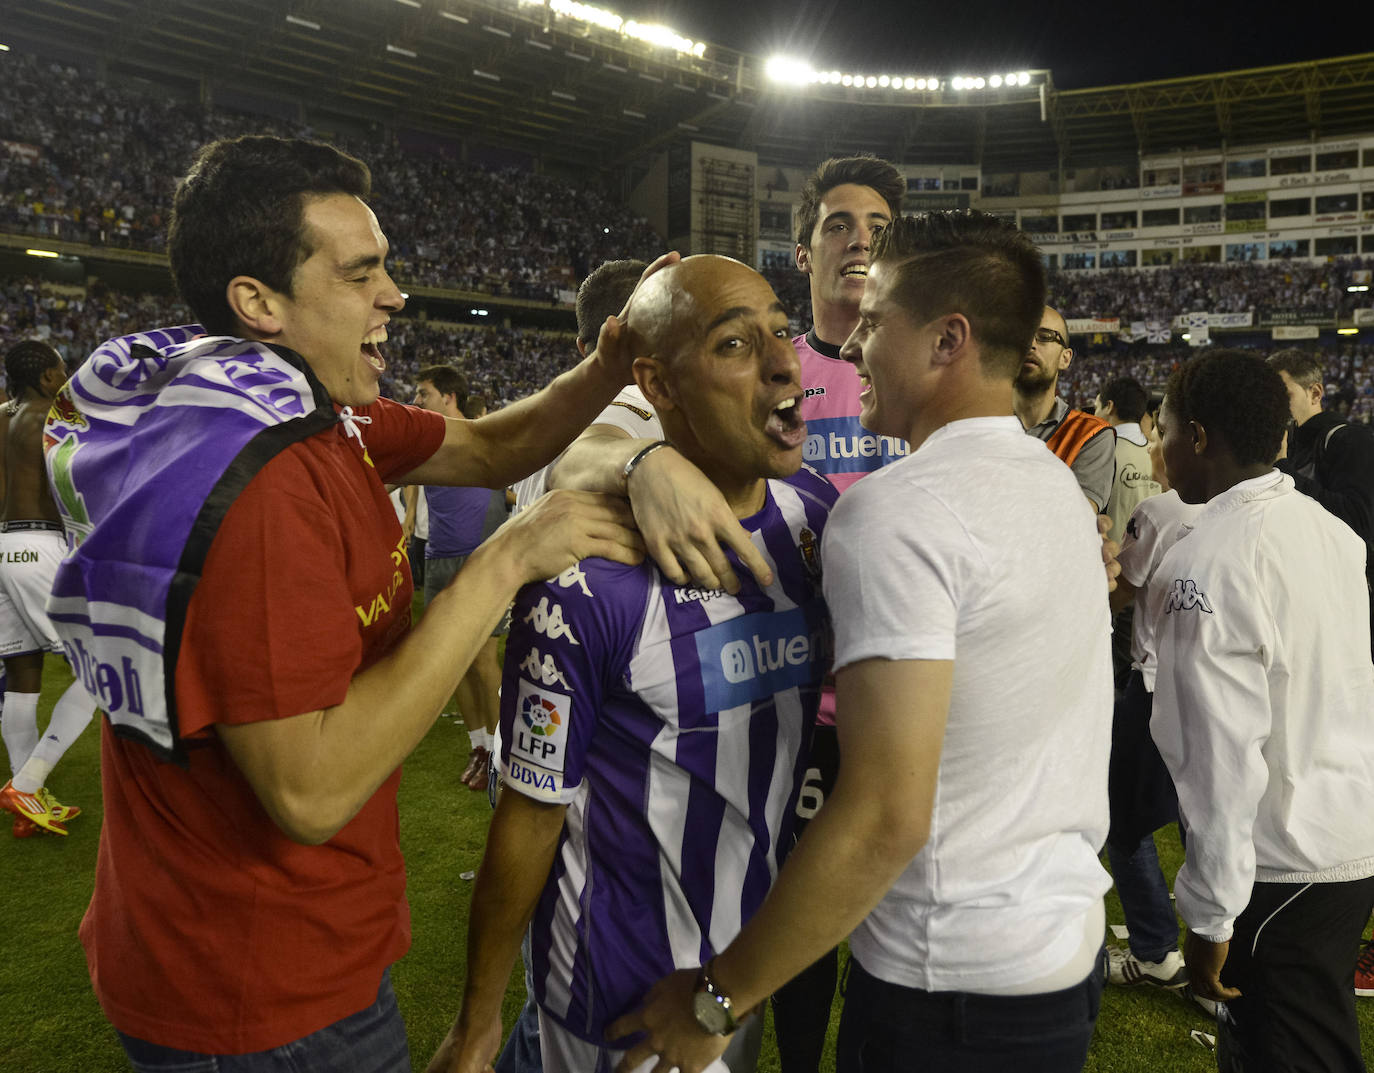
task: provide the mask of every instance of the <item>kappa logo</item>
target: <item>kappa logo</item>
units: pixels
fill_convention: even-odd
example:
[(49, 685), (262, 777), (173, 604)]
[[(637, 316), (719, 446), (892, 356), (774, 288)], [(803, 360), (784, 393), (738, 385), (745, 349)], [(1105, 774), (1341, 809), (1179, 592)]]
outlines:
[(521, 672), (547, 686), (559, 684), (566, 690), (570, 688), (567, 679), (559, 669), (552, 654), (541, 655), (537, 648), (532, 648), (520, 665)]
[(561, 604), (551, 602), (546, 595), (524, 617), (523, 622), (533, 626), (535, 631), (551, 640), (565, 639), (571, 644), (580, 647), (580, 643), (576, 638), (570, 626), (564, 620)]
[(679, 605), (692, 602), (712, 600), (726, 595), (726, 591), (722, 589), (703, 589), (692, 587), (675, 587), (674, 592), (675, 603)]
[(593, 598), (593, 594), (589, 588), (585, 574), (581, 568), (580, 563), (576, 563), (551, 580), (562, 588), (567, 589), (576, 585), (586, 597)]
[(814, 397), (827, 395), (825, 386), (816, 386), (814, 387), (806, 388), (804, 392), (804, 399), (808, 399)]
[(1196, 583), (1191, 579), (1176, 579), (1173, 583), (1165, 608), (1165, 613), (1193, 610), (1199, 608), (1205, 613), (1212, 614), (1213, 610), (1205, 594), (1196, 588)]

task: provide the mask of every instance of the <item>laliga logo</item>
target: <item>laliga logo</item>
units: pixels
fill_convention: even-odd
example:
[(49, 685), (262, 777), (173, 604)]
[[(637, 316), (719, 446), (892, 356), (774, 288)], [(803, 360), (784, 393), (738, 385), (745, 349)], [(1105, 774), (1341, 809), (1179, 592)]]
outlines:
[(561, 721), (555, 705), (546, 699), (535, 695), (529, 695), (522, 705), (521, 716), (531, 734), (541, 737), (550, 737), (555, 733)]

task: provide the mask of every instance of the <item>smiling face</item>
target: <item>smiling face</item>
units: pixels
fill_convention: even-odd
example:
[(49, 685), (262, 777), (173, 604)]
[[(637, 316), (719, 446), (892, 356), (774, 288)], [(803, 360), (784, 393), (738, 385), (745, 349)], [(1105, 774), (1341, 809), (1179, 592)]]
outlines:
[(814, 317), (821, 319), (814, 307), (818, 304), (845, 307), (852, 311), (862, 298), (871, 244), (875, 231), (891, 222), (891, 213), (886, 201), (871, 187), (848, 183), (833, 187), (821, 199), (817, 222), (811, 236), (809, 248), (799, 245), (796, 250), (797, 267), (810, 278)]
[(728, 258), (705, 255), (690, 258), (651, 277), (636, 295), (629, 312), (629, 331), (653, 356), (636, 362), (636, 378), (658, 412), (668, 438), (681, 453), (699, 466), (738, 510), (757, 509), (764, 478), (789, 476), (799, 468), (807, 428), (799, 413), (802, 393), (799, 362), (791, 342), (787, 315), (767, 282), (749, 267)]
[(383, 266), (389, 247), (373, 212), (358, 198), (341, 193), (307, 198), (303, 212), (305, 243), (311, 254), (294, 270), (291, 296), (273, 292), (279, 330), (268, 340), (289, 347), (303, 357), (336, 403), (351, 406), (367, 405), (377, 400), (379, 379), (386, 366), (378, 346), (387, 339), (385, 327), (393, 313), (404, 307), (404, 299)]
[(923, 326), (914, 323), (894, 294), (898, 267), (883, 261), (872, 266), (859, 313), (859, 323), (841, 349), (841, 357), (853, 363), (863, 385), (860, 397), (862, 426), (878, 434), (909, 439), (915, 417), (925, 397), (927, 364), (921, 354)]

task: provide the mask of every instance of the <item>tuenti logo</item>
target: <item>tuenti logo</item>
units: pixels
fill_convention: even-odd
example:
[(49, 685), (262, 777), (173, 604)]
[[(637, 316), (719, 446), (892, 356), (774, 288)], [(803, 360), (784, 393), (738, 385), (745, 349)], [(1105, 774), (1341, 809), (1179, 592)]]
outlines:
[(65, 644), (68, 657), (76, 676), (86, 690), (108, 714), (113, 715), (123, 712), (142, 717), (144, 713), (140, 675), (129, 656), (121, 657), (120, 667), (101, 661), (78, 640), (74, 639)]
[(809, 614), (804, 607), (785, 611), (756, 613), (725, 621), (694, 635), (701, 671), (706, 712), (714, 712), (761, 700), (790, 687), (818, 684), (829, 657), (828, 632), (824, 617), (818, 613)]
[(808, 462), (849, 459), (885, 457), (892, 458), (904, 456), (908, 453), (908, 445), (898, 437), (880, 436), (867, 433), (847, 436), (834, 432), (828, 433), (815, 433), (808, 435), (803, 445), (803, 459)]

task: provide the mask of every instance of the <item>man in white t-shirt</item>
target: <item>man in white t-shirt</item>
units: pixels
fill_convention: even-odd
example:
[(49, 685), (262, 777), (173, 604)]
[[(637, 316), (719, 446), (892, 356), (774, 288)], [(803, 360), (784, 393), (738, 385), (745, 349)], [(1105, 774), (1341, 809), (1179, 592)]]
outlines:
[(924, 1070), (1072, 1071), (1084, 1063), (1102, 991), (1103, 895), (1110, 881), (1096, 857), (1107, 830), (1106, 776), (1112, 699), (1107, 592), (1094, 518), (1071, 472), (1024, 432), (1012, 409), (1012, 382), (1041, 318), (1046, 283), (1040, 254), (1023, 234), (984, 213), (948, 213), (896, 220), (876, 241), (857, 328), (841, 352), (859, 368), (863, 427), (910, 441), (914, 453), (859, 482), (840, 499), (824, 543), (839, 549), (824, 583), (836, 630), (837, 724), (843, 758), (835, 791), (798, 844), (763, 906), (731, 945), (698, 972), (677, 972), (654, 987), (643, 1007), (610, 1027), (612, 1035), (645, 1031), (624, 1068), (659, 1053), (662, 1065), (696, 1073), (724, 1048), (725, 1038), (709, 1034), (743, 1018), (783, 982), (848, 934), (853, 958), (840, 1037), (840, 1073), (907, 1070), (918, 1053)]

